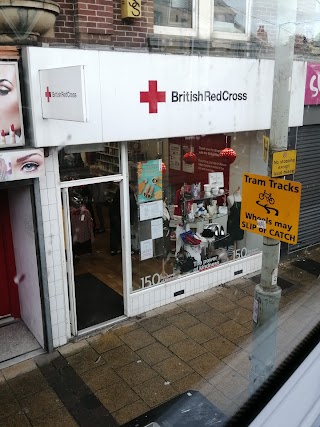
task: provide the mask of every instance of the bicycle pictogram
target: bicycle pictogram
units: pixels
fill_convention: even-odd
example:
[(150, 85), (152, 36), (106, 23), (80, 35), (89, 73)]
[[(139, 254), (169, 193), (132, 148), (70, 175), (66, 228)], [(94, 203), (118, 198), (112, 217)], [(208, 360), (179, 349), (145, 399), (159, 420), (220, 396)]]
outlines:
[(264, 199), (269, 203), (272, 205), (275, 203), (274, 197), (273, 199), (271, 193), (267, 193), (265, 189), (264, 192), (259, 194), (259, 198), (260, 200), (264, 200)]
[[(259, 196), (259, 200), (256, 201), (256, 204), (265, 209), (269, 215), (272, 212), (270, 211), (274, 211), (275, 216), (278, 216), (279, 214), (279, 210), (268, 205), (272, 205), (275, 203), (275, 199), (273, 198), (271, 193), (267, 193), (265, 189), (263, 193), (259, 193), (258, 198)], [(261, 201), (266, 201), (266, 203), (261, 203)]]

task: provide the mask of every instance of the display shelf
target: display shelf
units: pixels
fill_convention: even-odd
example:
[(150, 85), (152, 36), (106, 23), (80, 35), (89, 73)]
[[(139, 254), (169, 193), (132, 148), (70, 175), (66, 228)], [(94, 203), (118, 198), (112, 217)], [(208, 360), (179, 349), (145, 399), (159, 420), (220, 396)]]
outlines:
[(199, 196), (193, 197), (195, 196), (185, 197), (184, 198), (184, 202), (194, 202), (208, 200), (215, 200), (219, 198), (224, 196), (224, 194), (212, 195), (211, 193), (208, 197), (204, 191), (200, 192)]
[[(194, 229), (199, 223), (203, 223), (203, 225), (209, 225), (213, 223), (214, 223), (215, 220), (218, 219), (225, 217), (229, 214), (226, 213), (222, 213), (224, 214), (216, 214), (216, 216), (207, 218), (202, 220), (203, 219), (197, 219), (193, 221), (184, 220), (185, 224), (189, 224), (191, 228), (191, 225), (194, 225)], [(170, 227), (175, 227), (181, 224), (182, 224), (183, 220), (181, 219), (171, 219), (170, 222)]]
[[(170, 228), (178, 227), (182, 230), (180, 234), (191, 229), (191, 236), (195, 236), (197, 238), (196, 233), (202, 236), (201, 240), (203, 240), (196, 245), (183, 241), (177, 234), (176, 249), (176, 257), (182, 247), (198, 262), (201, 263), (199, 251), (200, 250), (192, 251), (191, 248), (201, 248), (201, 254), (203, 250), (206, 255), (216, 247), (227, 248), (230, 235), (227, 231), (227, 222), (228, 214), (226, 209), (224, 213), (217, 213), (210, 217), (208, 214), (190, 220), (190, 216), (194, 215), (194, 211), (193, 204), (203, 200), (205, 209), (210, 203), (210, 202), (224, 196), (225, 195), (220, 194), (216, 196), (211, 194), (209, 195), (203, 191), (196, 197), (185, 197), (185, 193), (181, 196), (180, 203), (182, 215), (177, 219), (172, 219), (170, 222)], [(203, 237), (202, 235), (204, 229), (211, 228), (214, 233), (214, 226), (225, 231), (223, 236)]]
[(211, 237), (206, 238), (206, 239), (209, 244), (214, 243), (216, 243), (223, 240), (228, 238), (231, 235), (228, 233), (226, 233), (225, 236)]
[[(104, 150), (97, 152), (98, 157), (97, 160), (100, 168), (106, 172), (115, 173), (119, 172), (120, 168), (120, 164), (119, 147), (113, 143), (105, 143)], [(136, 171), (136, 162), (145, 160), (145, 153), (141, 153), (141, 143), (137, 142), (134, 148), (128, 150), (128, 157), (131, 173), (135, 173), (132, 171)], [(109, 168), (104, 165), (110, 165), (114, 167)]]

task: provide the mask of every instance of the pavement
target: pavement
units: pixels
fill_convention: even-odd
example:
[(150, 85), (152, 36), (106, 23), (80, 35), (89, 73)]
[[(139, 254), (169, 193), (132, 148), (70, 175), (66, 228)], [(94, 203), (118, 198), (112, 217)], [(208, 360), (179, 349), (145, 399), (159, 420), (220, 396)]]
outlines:
[[(122, 425), (188, 390), (198, 391), (221, 412), (229, 418), (249, 398), (250, 359), (252, 328), (252, 310), (255, 285), (259, 280), (258, 273), (228, 283), (147, 313), (139, 318), (130, 319), (100, 333), (69, 343), (51, 354), (42, 355), (0, 371), (0, 426), (115, 426)], [(283, 289), (279, 313), (276, 363), (277, 367), (318, 322), (320, 314), (320, 283), (318, 279), (320, 272), (320, 248), (314, 248), (291, 260), (281, 262), (279, 270), (280, 283)]]

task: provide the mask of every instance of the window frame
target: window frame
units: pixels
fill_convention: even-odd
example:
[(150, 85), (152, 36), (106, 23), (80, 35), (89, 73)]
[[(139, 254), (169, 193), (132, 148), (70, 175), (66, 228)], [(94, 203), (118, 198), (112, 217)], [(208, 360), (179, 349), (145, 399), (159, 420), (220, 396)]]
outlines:
[(188, 28), (164, 26), (154, 25), (154, 34), (159, 35), (186, 36), (209, 40), (213, 38), (236, 40), (248, 40), (250, 35), (251, 19), (249, 12), (250, 10), (252, 0), (246, 0), (246, 21), (245, 25), (246, 29), (245, 34), (237, 33), (214, 31), (213, 27), (214, 21), (214, 0), (193, 0), (192, 15), (192, 28)]
[(214, 6), (213, 4), (212, 10), (212, 14), (213, 18), (211, 22), (212, 22), (212, 26), (211, 35), (214, 38), (237, 40), (248, 40), (250, 36), (251, 20), (251, 16), (250, 12), (251, 4), (252, 0), (246, 0), (246, 13), (245, 28), (245, 32), (243, 33), (236, 33), (228, 32), (216, 31), (213, 29), (214, 19)]
[[(196, 36), (198, 31), (199, 13), (199, 0), (192, 0), (192, 26), (191, 28), (187, 28), (170, 26), (166, 26), (154, 25), (154, 34), (164, 35), (185, 36)], [(206, 0), (201, 0), (204, 1), (208, 1)]]

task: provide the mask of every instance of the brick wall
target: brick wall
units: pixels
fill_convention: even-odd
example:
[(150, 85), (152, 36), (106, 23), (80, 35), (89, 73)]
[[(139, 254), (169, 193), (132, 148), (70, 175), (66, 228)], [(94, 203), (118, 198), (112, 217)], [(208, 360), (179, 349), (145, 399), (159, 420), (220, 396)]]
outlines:
[(55, 34), (54, 38), (43, 39), (42, 41), (50, 43), (54, 42), (58, 44), (75, 44), (75, 34), (74, 30), (75, 26), (74, 5), (74, 0), (61, 0), (57, 2), (60, 7), (60, 14), (56, 20), (56, 24), (54, 30)]
[(147, 46), (146, 35), (153, 32), (153, 0), (142, 0), (142, 18), (135, 21), (134, 25), (126, 24), (121, 20), (120, 0), (114, 1), (114, 36), (113, 41), (115, 46), (119, 47), (132, 48), (142, 48)]
[[(241, 42), (239, 53), (234, 42), (227, 39), (221, 44), (221, 40), (198, 40), (197, 37), (191, 38), (153, 35), (153, 8), (154, 0), (142, 0), (142, 15), (139, 19), (121, 20), (121, 0), (58, 0), (61, 10), (54, 29), (54, 37), (39, 40), (54, 45), (86, 46), (91, 45), (106, 45), (111, 48), (124, 49), (137, 49), (142, 50), (148, 47), (153, 51), (190, 52), (197, 51), (198, 43), (202, 54), (213, 54), (236, 56), (244, 56), (246, 49), (250, 55), (256, 56), (258, 51), (261, 56), (265, 54), (271, 56), (277, 33), (276, 21), (277, 11), (277, 0), (252, 0), (250, 13), (251, 17), (251, 43)], [(298, 0), (298, 7), (296, 31), (296, 53), (306, 55), (312, 52), (310, 38), (316, 21), (320, 22), (320, 17), (316, 7), (317, 0)], [(315, 28), (314, 33), (320, 33)]]
[(54, 30), (55, 35), (51, 38), (44, 38), (40, 41), (55, 45), (64, 44), (71, 45), (84, 45), (88, 44), (109, 45), (110, 47), (127, 48), (143, 48), (147, 46), (147, 34), (153, 32), (153, 0), (142, 0), (142, 15), (139, 19), (121, 20), (121, 0), (59, 0), (57, 2), (61, 9)]

